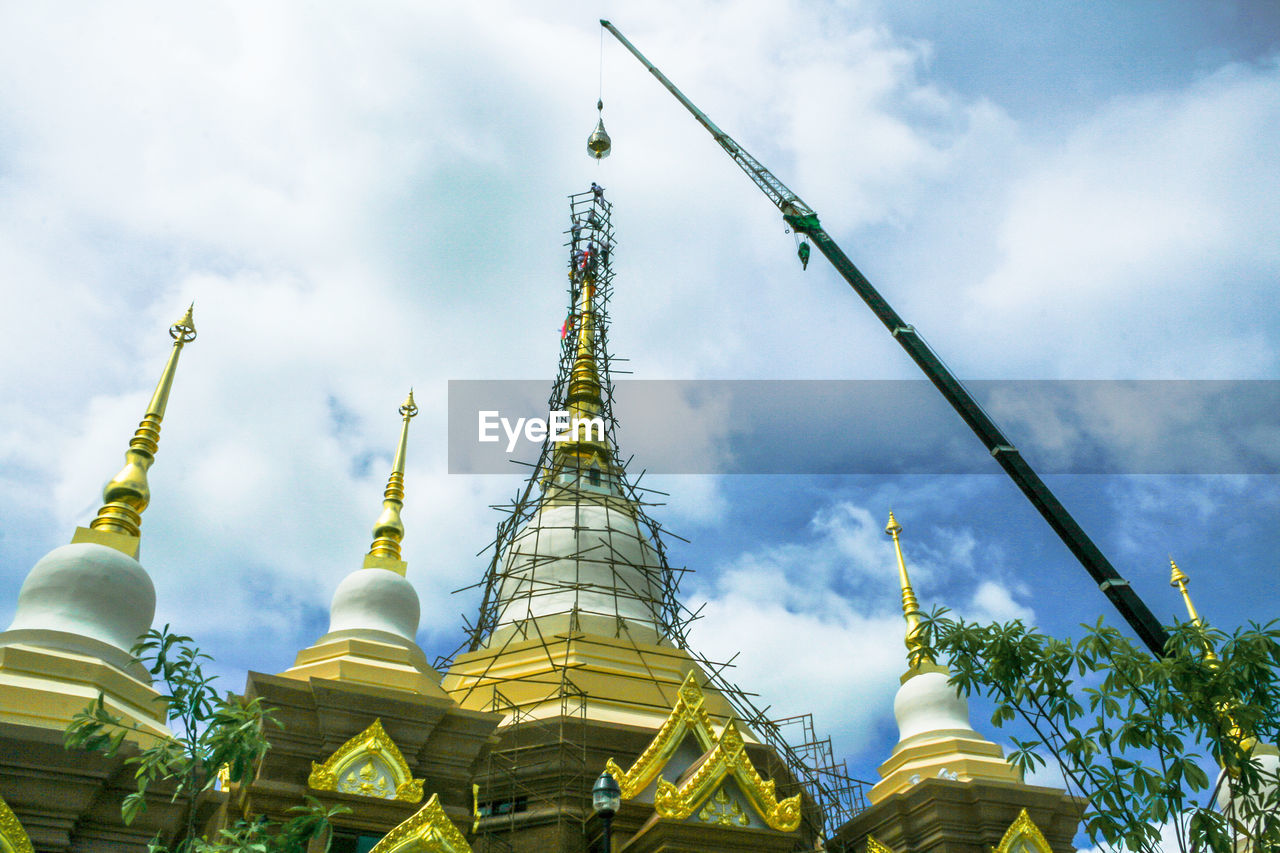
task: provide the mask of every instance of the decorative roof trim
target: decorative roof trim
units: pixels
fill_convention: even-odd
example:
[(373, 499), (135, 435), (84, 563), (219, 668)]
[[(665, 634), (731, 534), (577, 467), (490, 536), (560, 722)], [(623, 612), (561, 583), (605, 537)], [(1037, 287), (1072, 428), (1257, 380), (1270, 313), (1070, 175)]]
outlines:
[(445, 813), (439, 802), (438, 794), (433, 793), (425, 805), (412, 816), (395, 827), (372, 848), (370, 853), (457, 853), (472, 853), (472, 849), (463, 835)]
[(676, 751), (687, 734), (692, 733), (703, 751), (712, 749), (716, 742), (710, 716), (705, 707), (705, 697), (697, 682), (695, 671), (690, 671), (679, 689), (676, 701), (671, 712), (650, 743), (626, 772), (610, 758), (606, 763), (606, 769), (619, 784), (624, 800), (633, 798), (659, 777), (667, 762)]
[(323, 763), (312, 762), (312, 770), (308, 779), (308, 785), (317, 790), (340, 791), (359, 795), (363, 793), (340, 787), (344, 775), (353, 770), (362, 759), (371, 762), (378, 758), (388, 769), (395, 785), (394, 791), (386, 794), (362, 794), (382, 799), (391, 799), (413, 803), (421, 801), (423, 796), (423, 780), (413, 780), (411, 771), (401, 752), (382, 727), (380, 720), (376, 718), (368, 728), (348, 740)]
[(797, 794), (780, 802), (776, 798), (774, 781), (761, 778), (745, 750), (745, 744), (735, 721), (730, 720), (712, 750), (700, 760), (694, 773), (679, 787), (659, 776), (654, 802), (656, 811), (660, 817), (683, 820), (693, 814), (730, 777), (734, 778), (752, 806), (771, 829), (787, 832), (797, 829), (801, 819), (801, 796)]
[(34, 853), (34, 849), (30, 839), (20, 821), (4, 800), (0, 796), (0, 853)]
[[(1052, 853), (1052, 849), (1041, 831), (1028, 814), (1027, 809), (1023, 808), (1015, 820), (1006, 831), (1000, 842), (995, 849), (995, 853), (1024, 853)], [(1020, 851), (1017, 845), (1019, 841), (1024, 841), (1024, 846)]]

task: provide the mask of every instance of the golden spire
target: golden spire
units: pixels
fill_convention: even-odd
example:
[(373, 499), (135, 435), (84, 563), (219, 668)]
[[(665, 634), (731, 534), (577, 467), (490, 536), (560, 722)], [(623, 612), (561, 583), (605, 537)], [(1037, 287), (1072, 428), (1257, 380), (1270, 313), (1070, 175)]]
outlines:
[[(1177, 588), (1180, 592), (1184, 600), (1191, 622), (1200, 627), (1204, 627), (1188, 591), (1189, 578), (1178, 566), (1170, 556), (1171, 574), (1170, 585)], [(1206, 657), (1211, 660), (1216, 660), (1216, 657), (1206, 641), (1205, 648)]]
[[(1227, 736), (1237, 749), (1246, 754), (1257, 745), (1258, 741), (1238, 723), (1232, 709), (1238, 704), (1229, 700), (1217, 706), (1228, 726)], [(1190, 619), (1197, 627), (1204, 627), (1188, 591), (1189, 578), (1170, 556), (1171, 572), (1170, 585), (1176, 587), (1181, 593), (1187, 608)], [(1218, 660), (1206, 637), (1204, 643), (1205, 659), (1210, 662), (1209, 666), (1218, 666)]]
[[(582, 283), (577, 326), (576, 353), (570, 376), (565, 403), (570, 421), (569, 428), (573, 431), (569, 440), (557, 442), (552, 471), (591, 469), (594, 462), (604, 475), (612, 472), (612, 454), (603, 427), (603, 391), (595, 351), (596, 320), (595, 297), (597, 292), (595, 274), (599, 260), (589, 258), (582, 262), (584, 268), (573, 273)], [(600, 426), (594, 427), (587, 426), (593, 422)]]
[(603, 408), (603, 403), (600, 380), (594, 352), (595, 328), (595, 316), (594, 305), (595, 283), (593, 278), (588, 277), (582, 287), (581, 317), (577, 339), (577, 349), (566, 401), (572, 416), (588, 418), (599, 416)]
[(125, 453), (126, 464), (104, 488), (103, 497), (104, 502), (88, 530), (78, 529), (72, 542), (95, 542), (115, 548), (136, 557), (140, 536), (141, 514), (148, 505), (150, 497), (147, 473), (155, 459), (162, 420), (165, 413), (180, 353), (184, 345), (195, 340), (197, 335), (193, 320), (193, 303), (181, 319), (168, 329), (174, 343), (163, 372), (146, 412)]
[(917, 669), (923, 664), (935, 664), (934, 660), (924, 649), (920, 635), (921, 629), (920, 611), (917, 599), (911, 586), (900, 544), (899, 537), (902, 528), (891, 510), (885, 532), (893, 538), (899, 570), (899, 575), (902, 597), (902, 610), (908, 626), (905, 638), (905, 644), (908, 650), (908, 660), (912, 669)]
[(402, 560), (400, 544), (405, 533), (400, 513), (403, 506), (405, 462), (409, 422), (419, 411), (414, 402), (412, 388), (398, 411), (403, 419), (400, 437), (391, 472), (384, 492), (383, 509), (374, 524), (372, 544), (365, 561), (365, 568), (388, 568), (404, 575), (406, 566)]
[(1170, 585), (1176, 587), (1180, 592), (1184, 600), (1191, 621), (1198, 626), (1202, 624), (1188, 591), (1189, 578), (1178, 566), (1170, 556), (1171, 574)]

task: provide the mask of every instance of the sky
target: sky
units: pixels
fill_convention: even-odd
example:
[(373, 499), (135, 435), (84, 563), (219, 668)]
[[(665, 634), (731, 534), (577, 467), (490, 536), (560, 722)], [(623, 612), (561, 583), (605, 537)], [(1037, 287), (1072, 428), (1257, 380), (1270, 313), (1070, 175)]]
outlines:
[[(913, 363), (821, 257), (802, 270), (779, 214), (683, 109), (596, 22), (607, 16), (708, 114), (815, 209), (833, 238), (962, 379), (984, 380), (1280, 380), (1280, 9), (1269, 3), (793, 2), (497, 3), (413, 3), (4, 4), (0, 13), (0, 329), (8, 349), (0, 371), (0, 624), (8, 624), (29, 567), (92, 518), (168, 356), (167, 328), (193, 300), (199, 338), (184, 350), (152, 474), (140, 556), (158, 588), (157, 625), (171, 623), (216, 657), (225, 688), (240, 688), (247, 670), (279, 672), (325, 630), (331, 591), (366, 553), (400, 424), (396, 409), (411, 385), (421, 409), (409, 436), (404, 554), (423, 605), (420, 643), (432, 656), (453, 651), (476, 607), (485, 547), (519, 476), (448, 474), (448, 380), (552, 380), (565, 310), (563, 240), (569, 195), (601, 182), (615, 207), (612, 350), (639, 379), (905, 380), (919, 377)], [(730, 677), (780, 717), (811, 711), (855, 776), (871, 780), (897, 738), (890, 706), (904, 662), (893, 549), (882, 528), (893, 509), (920, 601), (978, 619), (1023, 619), (1060, 636), (1114, 612), (1073, 559), (992, 462), (988, 473), (677, 475), (646, 478), (671, 497), (651, 514), (690, 542), (667, 542), (671, 562), (689, 568), (682, 597), (701, 614), (691, 641), (713, 661), (738, 655)], [(1201, 614), (1226, 629), (1276, 616), (1277, 477), (1245, 470), (1124, 474), (1123, 452), (1159, 448), (1164, 414), (1101, 402), (1083, 405), (1120, 436), (1120, 474), (1052, 473), (1047, 482), (1161, 620), (1181, 615), (1167, 576), (1170, 554), (1189, 575)], [(1023, 402), (1003, 412), (1046, 463), (1062, 461), (1091, 439)], [(1259, 458), (1280, 459), (1280, 432), (1264, 411), (1246, 422), (1188, 389), (1185, 422), (1237, 423)], [(615, 147), (603, 163), (585, 156), (598, 97)], [(797, 411), (788, 442), (823, 442)], [(977, 705), (974, 724), (998, 738)]]

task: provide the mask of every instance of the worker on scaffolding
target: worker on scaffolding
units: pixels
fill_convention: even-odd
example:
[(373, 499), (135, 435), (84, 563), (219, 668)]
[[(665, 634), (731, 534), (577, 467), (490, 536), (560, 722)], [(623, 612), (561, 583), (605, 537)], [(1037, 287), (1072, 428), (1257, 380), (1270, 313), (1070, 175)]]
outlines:
[(605, 189), (592, 181), (591, 186), (591, 193), (592, 191), (594, 201), (603, 203), (604, 199), (603, 193)]
[(578, 243), (581, 237), (581, 233), (584, 226), (582, 221), (575, 218), (571, 227), (571, 234), (572, 250), (576, 253)]

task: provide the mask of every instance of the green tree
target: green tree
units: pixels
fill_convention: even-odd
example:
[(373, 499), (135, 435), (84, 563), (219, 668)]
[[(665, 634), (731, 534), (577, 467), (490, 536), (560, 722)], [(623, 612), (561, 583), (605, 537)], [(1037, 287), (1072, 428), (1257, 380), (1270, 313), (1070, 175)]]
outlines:
[(74, 718), (64, 733), (65, 746), (116, 755), (131, 734), (144, 746), (124, 760), (135, 767), (136, 789), (124, 798), (121, 809), (124, 822), (129, 825), (145, 809), (148, 792), (159, 786), (172, 785), (171, 802), (183, 802), (183, 822), (171, 852), (153, 840), (151, 853), (300, 853), (314, 835), (326, 833), (332, 816), (349, 810), (342, 807), (327, 810), (311, 797), (306, 805), (293, 809), (298, 815), (284, 823), (243, 819), (211, 839), (200, 836), (195, 822), (199, 795), (215, 786), (219, 771), (223, 769), (232, 783), (249, 779), (270, 746), (264, 730), (268, 726), (282, 727), (258, 697), (248, 701), (229, 692), (221, 695), (211, 686), (216, 677), (204, 674), (201, 661), (212, 660), (187, 637), (171, 633), (167, 624), (161, 631), (149, 630), (132, 650), (135, 660), (143, 665), (161, 688), (172, 738), (158, 739), (107, 710), (102, 695)]
[(1072, 793), (1088, 799), (1083, 826), (1093, 845), (1149, 853), (1160, 851), (1162, 830), (1171, 831), (1181, 850), (1235, 853), (1239, 850), (1280, 851), (1280, 781), (1274, 744), (1280, 743), (1280, 626), (1276, 622), (1225, 633), (1193, 622), (1172, 626), (1165, 656), (1157, 659), (1100, 620), (1078, 641), (1054, 639), (1017, 622), (983, 625), (950, 619), (940, 610), (923, 621), (923, 634), (931, 650), (951, 662), (952, 681), (964, 695), (981, 694), (994, 702), (993, 724), (1021, 730), (1008, 759), (1026, 773), (1054, 759)]

